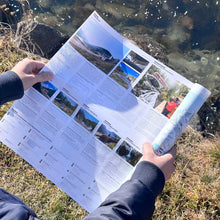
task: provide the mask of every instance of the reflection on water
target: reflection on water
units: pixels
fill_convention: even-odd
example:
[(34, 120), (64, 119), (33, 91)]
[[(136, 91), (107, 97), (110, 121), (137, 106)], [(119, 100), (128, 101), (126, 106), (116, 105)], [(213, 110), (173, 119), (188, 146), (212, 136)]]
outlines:
[(134, 40), (147, 52), (157, 57), (161, 52), (158, 48), (162, 49), (164, 53), (160, 55), (161, 61), (167, 61), (166, 64), (192, 81), (200, 83), (213, 91), (217, 89), (217, 85), (220, 84), (220, 24), (220, 1), (216, 0), (201, 0), (197, 1), (193, 0), (185, 0), (181, 1), (171, 0), (151, 0), (147, 1), (135, 0), (129, 0), (125, 1), (113, 0), (108, 1), (98, 0), (85, 1), (83, 0), (65, 0), (61, 1), (55, 0), (30, 0), (30, 5), (34, 13), (35, 18), (40, 21), (48, 24), (58, 29), (62, 32), (71, 35), (83, 22), (91, 13), (94, 9), (109, 23), (119, 32), (128, 38)]

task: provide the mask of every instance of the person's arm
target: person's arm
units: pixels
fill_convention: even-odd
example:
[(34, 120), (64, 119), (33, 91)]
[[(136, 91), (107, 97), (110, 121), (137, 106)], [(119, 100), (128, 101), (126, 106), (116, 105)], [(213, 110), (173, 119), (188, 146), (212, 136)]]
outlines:
[(174, 172), (175, 168), (173, 164), (175, 157), (176, 153), (176, 149), (174, 148), (167, 154), (160, 157), (154, 154), (152, 146), (148, 143), (143, 144), (143, 161), (138, 164), (130, 180), (125, 182), (118, 190), (110, 194), (102, 204), (85, 218), (85, 220), (105, 220), (109, 219), (120, 220), (124, 219), (127, 220), (143, 220), (150, 219), (154, 211), (155, 206), (154, 206), (156, 197), (162, 192), (164, 186), (165, 180), (168, 180), (171, 176), (172, 172)]
[(24, 93), (24, 91), (32, 86), (37, 83), (40, 82), (51, 80), (53, 78), (53, 74), (49, 72), (45, 72), (41, 74), (38, 74), (40, 70), (44, 67), (45, 64), (41, 62), (32, 60), (31, 60), (27, 58), (18, 63), (11, 71), (8, 71), (0, 76), (0, 105), (4, 104), (4, 103), (18, 99), (22, 97)]
[(4, 104), (4, 103), (18, 99), (22, 97), (24, 93), (23, 85), (21, 80), (16, 73), (15, 73), (11, 71), (7, 71), (7, 72), (1, 75), (0, 76), (0, 105)]
[[(29, 88), (35, 84), (35, 83), (50, 80), (54, 77), (52, 73), (43, 73), (38, 75), (38, 72), (44, 67), (44, 63), (36, 61), (31, 60), (27, 58), (17, 64), (12, 70), (13, 71), (8, 71), (0, 76), (0, 105), (13, 100), (21, 98), (23, 95), (25, 90)], [(0, 188), (0, 219), (5, 219), (28, 220), (41, 220), (36, 215), (33, 210), (32, 210), (18, 198), (16, 196), (12, 195), (4, 190)]]

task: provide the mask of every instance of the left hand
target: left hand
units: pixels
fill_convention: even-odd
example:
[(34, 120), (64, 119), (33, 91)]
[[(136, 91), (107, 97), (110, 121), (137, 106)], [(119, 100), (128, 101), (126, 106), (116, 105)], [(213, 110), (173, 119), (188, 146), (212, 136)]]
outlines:
[(14, 72), (19, 76), (22, 81), (24, 89), (25, 90), (26, 90), (31, 87), (35, 84), (39, 82), (42, 82), (52, 80), (54, 75), (53, 74), (52, 72), (43, 72), (40, 74), (38, 74), (40, 71), (45, 65), (43, 62), (31, 60), (32, 59), (25, 58), (17, 64), (16, 65), (12, 70)]

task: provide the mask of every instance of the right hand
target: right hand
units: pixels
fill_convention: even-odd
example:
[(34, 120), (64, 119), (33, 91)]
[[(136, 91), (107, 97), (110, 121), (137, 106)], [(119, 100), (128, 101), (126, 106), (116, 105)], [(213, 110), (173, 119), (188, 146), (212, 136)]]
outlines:
[(18, 63), (16, 65), (12, 70), (14, 72), (19, 76), (22, 81), (24, 90), (26, 90), (35, 84), (39, 82), (42, 82), (52, 80), (54, 76), (53, 73), (49, 72), (44, 72), (40, 74), (38, 74), (40, 71), (45, 65), (43, 62), (32, 60), (31, 60), (27, 58), (24, 59)]
[(144, 143), (143, 146), (143, 159), (141, 160), (148, 161), (154, 164), (159, 168), (160, 168), (164, 175), (166, 181), (171, 178), (172, 173), (175, 171), (175, 167), (174, 163), (176, 154), (176, 149), (174, 146), (168, 153), (164, 154), (166, 155), (158, 156), (154, 153), (152, 145), (149, 143)]

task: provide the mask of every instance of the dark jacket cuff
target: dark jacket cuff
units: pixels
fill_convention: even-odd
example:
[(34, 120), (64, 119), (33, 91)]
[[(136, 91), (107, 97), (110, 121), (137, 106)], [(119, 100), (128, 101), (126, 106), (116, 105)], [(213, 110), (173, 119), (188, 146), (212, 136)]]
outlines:
[(162, 191), (165, 183), (165, 178), (163, 172), (154, 164), (150, 162), (146, 161), (141, 161), (137, 166), (131, 178), (131, 180), (133, 179), (137, 179), (147, 186), (147, 187), (155, 196), (155, 197), (159, 195)]
[(0, 105), (6, 103), (6, 102), (15, 100), (21, 98), (24, 94), (24, 90), (22, 81), (17, 74), (12, 71), (7, 71), (7, 72), (1, 75), (0, 76)]

